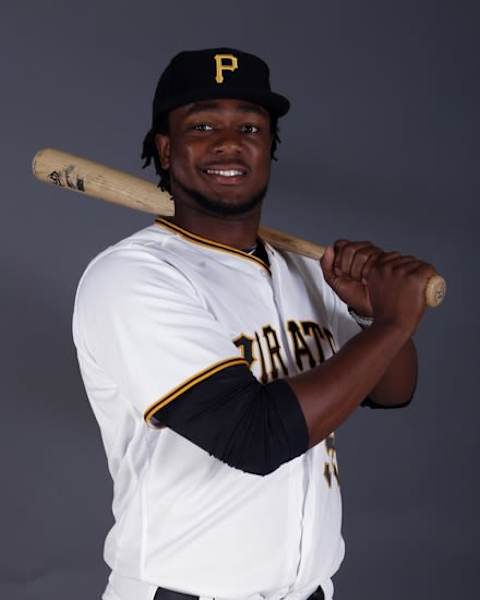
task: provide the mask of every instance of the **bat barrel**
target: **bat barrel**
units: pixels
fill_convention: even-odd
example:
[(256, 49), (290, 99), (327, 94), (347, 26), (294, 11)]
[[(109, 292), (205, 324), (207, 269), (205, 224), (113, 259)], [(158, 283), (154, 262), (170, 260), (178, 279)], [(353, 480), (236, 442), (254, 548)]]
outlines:
[(145, 180), (87, 159), (54, 149), (46, 148), (37, 152), (33, 159), (32, 168), (33, 174), (41, 181), (59, 186), (64, 189), (78, 192), (110, 202), (148, 213), (170, 216), (174, 215), (174, 205), (169, 195), (161, 190), (152, 183)]

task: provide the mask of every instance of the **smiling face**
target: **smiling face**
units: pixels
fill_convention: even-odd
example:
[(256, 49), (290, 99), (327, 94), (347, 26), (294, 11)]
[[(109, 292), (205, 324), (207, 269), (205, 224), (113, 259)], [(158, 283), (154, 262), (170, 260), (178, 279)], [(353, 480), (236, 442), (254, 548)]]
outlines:
[(259, 207), (266, 192), (270, 171), (272, 136), (269, 113), (260, 106), (242, 100), (223, 99), (197, 102), (172, 110), (169, 116), (169, 130), (167, 135), (157, 134), (156, 141), (162, 167), (169, 170), (171, 191), (177, 205), (181, 202), (183, 209), (188, 207), (223, 216), (246, 214)]

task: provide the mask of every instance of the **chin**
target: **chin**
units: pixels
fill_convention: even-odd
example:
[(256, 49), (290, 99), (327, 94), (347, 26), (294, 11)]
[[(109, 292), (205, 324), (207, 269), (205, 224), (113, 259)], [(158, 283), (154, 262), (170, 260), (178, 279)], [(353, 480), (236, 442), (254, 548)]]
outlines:
[(209, 192), (204, 192), (187, 187), (177, 180), (176, 183), (181, 190), (186, 194), (200, 207), (205, 211), (218, 216), (234, 216), (248, 214), (260, 206), (267, 192), (267, 185), (259, 190), (248, 193), (245, 192), (240, 195), (240, 190), (227, 190), (223, 193), (219, 191), (215, 196)]

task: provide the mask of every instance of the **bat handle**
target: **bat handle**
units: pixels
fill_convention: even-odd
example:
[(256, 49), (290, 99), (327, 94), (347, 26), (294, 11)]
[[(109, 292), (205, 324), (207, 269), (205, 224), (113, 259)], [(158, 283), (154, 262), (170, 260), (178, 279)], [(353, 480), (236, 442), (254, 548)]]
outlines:
[[(318, 260), (322, 257), (326, 247), (317, 244), (262, 225), (259, 230), (260, 236), (267, 241), (278, 248), (297, 253)], [(446, 294), (446, 280), (438, 274), (434, 274), (426, 283), (425, 292), (425, 301), (427, 306), (434, 308), (441, 304)]]

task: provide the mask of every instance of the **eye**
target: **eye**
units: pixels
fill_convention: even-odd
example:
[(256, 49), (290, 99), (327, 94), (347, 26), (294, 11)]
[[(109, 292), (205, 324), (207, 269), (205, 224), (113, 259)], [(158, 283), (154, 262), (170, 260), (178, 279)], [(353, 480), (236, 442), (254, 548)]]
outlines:
[(213, 127), (207, 123), (197, 123), (193, 124), (191, 128), (196, 131), (205, 132), (213, 130)]
[(255, 134), (259, 132), (260, 130), (261, 129), (257, 126), (253, 124), (246, 124), (242, 126), (242, 132), (246, 133), (247, 134)]

